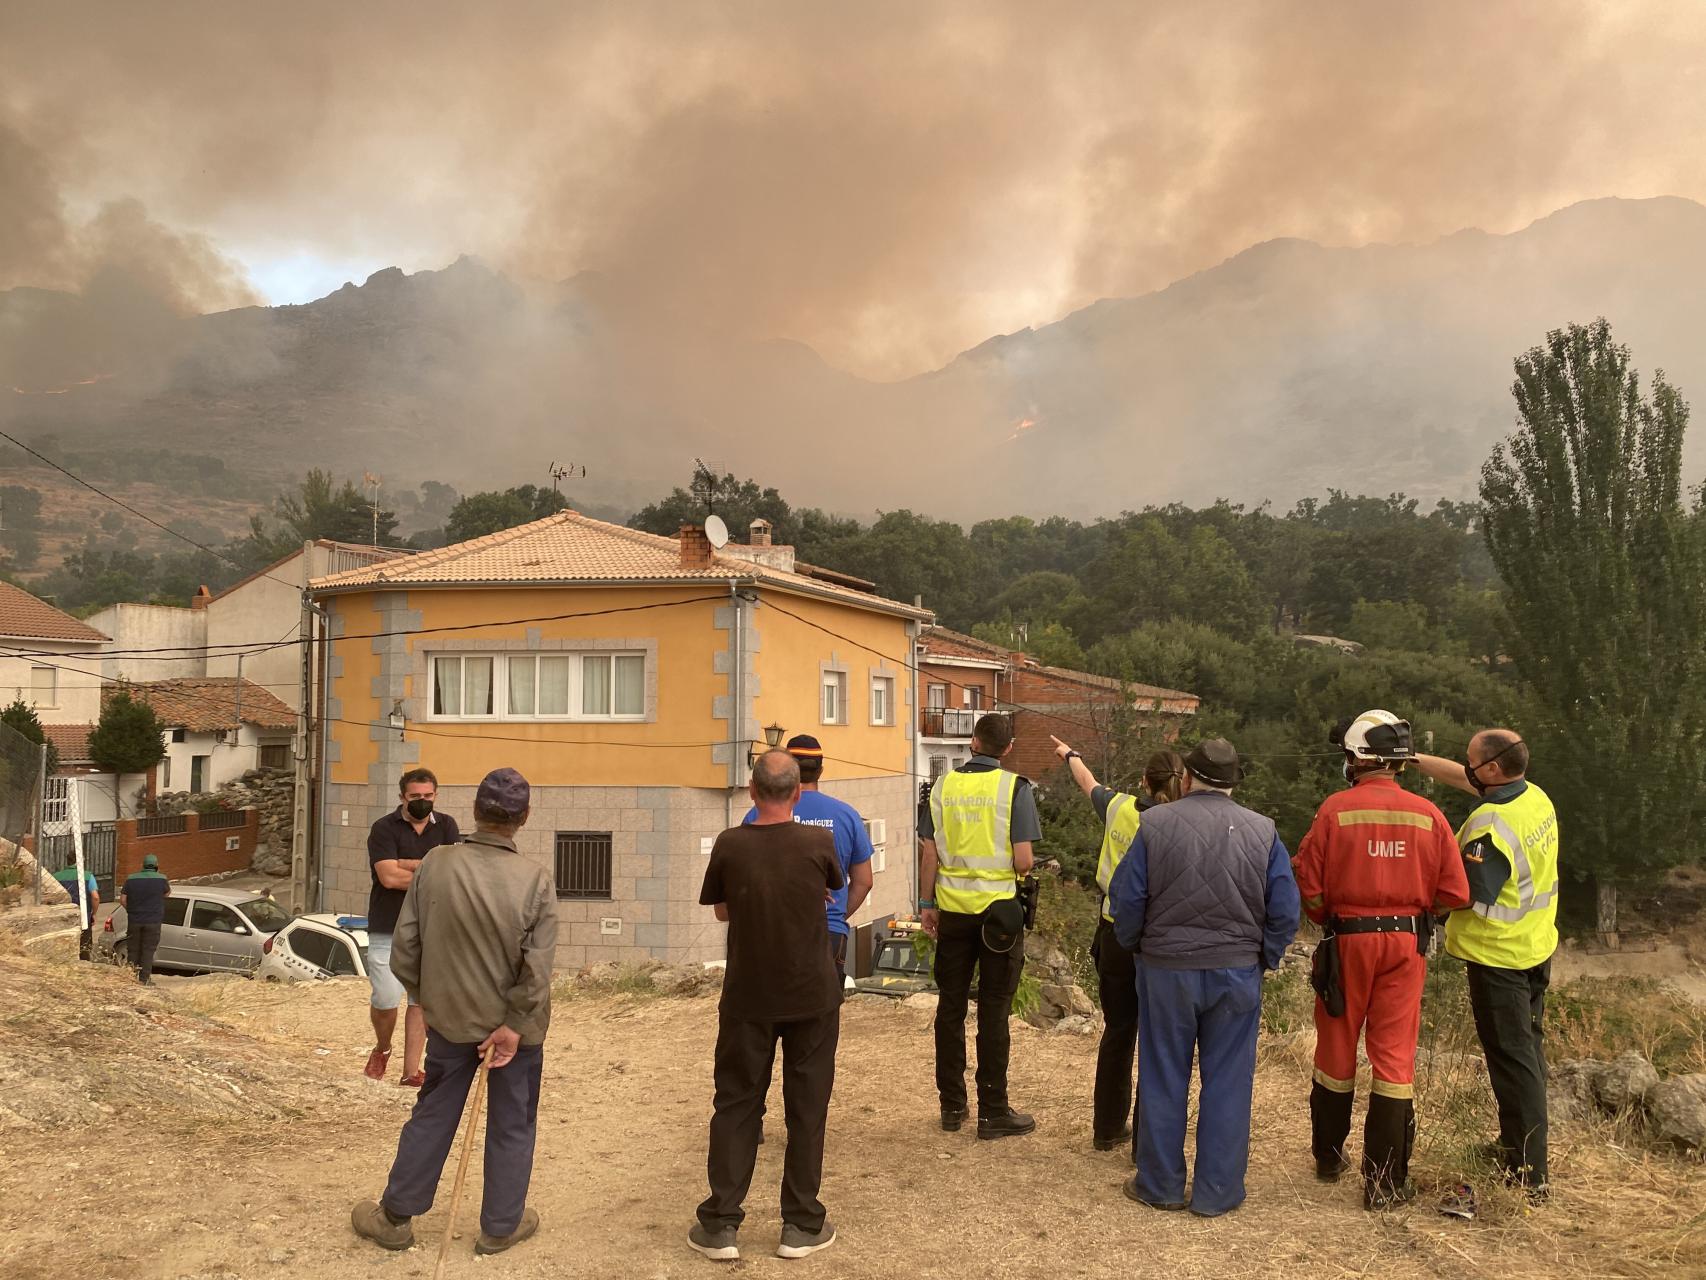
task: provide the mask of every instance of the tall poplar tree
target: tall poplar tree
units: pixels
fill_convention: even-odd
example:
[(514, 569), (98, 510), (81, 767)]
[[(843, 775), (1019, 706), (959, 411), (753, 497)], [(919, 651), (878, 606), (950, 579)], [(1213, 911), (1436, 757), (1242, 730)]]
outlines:
[(1556, 331), (1516, 361), (1515, 398), (1521, 427), (1484, 464), (1481, 483), (1487, 545), (1506, 586), (1516, 665), (1534, 694), (1535, 724), (1523, 727), (1533, 749), (1532, 773), (1559, 807), (1564, 874), (1591, 873), (1599, 887), (1599, 928), (1608, 935), (1616, 930), (1616, 882), (1648, 875), (1692, 856), (1706, 833), (1706, 720), (1706, 572), (1700, 504), (1685, 506), (1680, 463), (1689, 407), (1659, 371), (1644, 396), (1627, 347), (1614, 342), (1604, 318)]

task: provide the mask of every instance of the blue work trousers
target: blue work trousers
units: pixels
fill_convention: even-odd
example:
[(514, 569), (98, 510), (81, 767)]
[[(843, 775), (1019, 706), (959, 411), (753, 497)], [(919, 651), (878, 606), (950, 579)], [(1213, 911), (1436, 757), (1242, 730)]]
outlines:
[[(425, 1060), (425, 1081), (400, 1136), (398, 1150), (383, 1197), (384, 1207), (397, 1216), (418, 1216), (431, 1209), (442, 1172), (460, 1124), (479, 1063), (479, 1045), (450, 1042), (429, 1027)], [(509, 1236), (519, 1226), (529, 1190), (535, 1143), (537, 1111), (542, 1073), (542, 1045), (521, 1045), (509, 1063), (488, 1073), (484, 1156), (484, 1190), (480, 1223), (482, 1232), (493, 1237)]]
[(1200, 1062), (1201, 1082), (1194, 1173), (1189, 1208), (1202, 1216), (1215, 1216), (1240, 1206), (1245, 1196), (1252, 1094), (1263, 980), (1259, 966), (1217, 969), (1168, 969), (1138, 962), (1139, 1070), (1143, 1093), (1136, 1141), (1137, 1187), (1142, 1199), (1157, 1206), (1175, 1206), (1185, 1203), (1186, 1173), (1184, 1146), (1193, 1058)]

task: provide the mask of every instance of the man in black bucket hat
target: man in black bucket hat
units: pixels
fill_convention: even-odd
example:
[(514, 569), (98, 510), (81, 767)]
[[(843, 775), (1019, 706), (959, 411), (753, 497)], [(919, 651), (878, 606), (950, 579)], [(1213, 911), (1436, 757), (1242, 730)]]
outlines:
[[(1136, 954), (1139, 991), (1139, 1071), (1143, 1092), (1136, 1142), (1137, 1173), (1124, 1189), (1129, 1198), (1157, 1209), (1189, 1209), (1201, 1216), (1218, 1216), (1244, 1201), (1253, 1079), (1264, 970), (1277, 968), (1298, 927), (1299, 895), (1287, 852), (1272, 821), (1233, 802), (1230, 792), (1242, 779), (1241, 763), (1231, 743), (1217, 738), (1200, 743), (1185, 759), (1187, 778), (1180, 800), (1148, 811), (1110, 883), (1109, 898), (1118, 943)], [(1184, 1144), (1192, 1060), (1200, 1061), (1201, 1084), (1194, 1179), (1187, 1206)]]

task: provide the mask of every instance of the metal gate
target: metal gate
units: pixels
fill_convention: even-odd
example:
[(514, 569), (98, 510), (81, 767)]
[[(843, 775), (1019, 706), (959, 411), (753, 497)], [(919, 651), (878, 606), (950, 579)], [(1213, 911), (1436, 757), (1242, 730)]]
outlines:
[[(42, 803), (41, 866), (50, 873), (75, 863), (75, 848), (72, 836), (68, 828), (73, 821), (81, 821), (71, 795), (72, 778), (48, 777)], [(82, 824), (85, 871), (95, 879), (103, 901), (112, 901), (116, 893), (116, 825), (110, 821), (91, 821)]]

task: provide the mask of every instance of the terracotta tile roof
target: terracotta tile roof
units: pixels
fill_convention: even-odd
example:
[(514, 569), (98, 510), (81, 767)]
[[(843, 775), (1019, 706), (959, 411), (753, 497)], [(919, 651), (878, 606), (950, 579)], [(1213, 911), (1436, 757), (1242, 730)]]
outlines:
[(1197, 694), (1131, 681), (1126, 681), (1071, 669), (1039, 665), (1023, 667), (1023, 673), (1049, 680), (1114, 691), (1122, 690), (1134, 696), (1154, 699), (1199, 701)]
[(15, 585), (0, 581), (0, 637), (85, 642), (107, 642), (109, 637)]
[[(108, 693), (127, 687), (135, 699), (148, 702), (166, 725), (199, 732), (238, 728), (238, 680), (233, 677), (189, 677), (166, 680), (106, 686)], [(241, 682), (241, 722), (271, 729), (294, 728), (298, 718), (294, 711), (265, 688), (245, 678)]]
[(974, 657), (980, 660), (1006, 662), (1012, 659), (1011, 651), (989, 642), (940, 626), (931, 626), (924, 629), (920, 637), (920, 644), (928, 653), (940, 655), (956, 655)]
[(310, 587), (317, 594), (386, 586), (481, 586), (519, 584), (672, 583), (723, 582), (732, 577), (878, 611), (922, 619), (933, 617), (930, 611), (805, 575), (713, 554), (707, 566), (683, 566), (679, 541), (599, 520), (566, 510), (537, 521), (458, 544), (383, 563), (364, 566), (314, 579)]
[(56, 748), (60, 765), (90, 762), (88, 737), (95, 728), (94, 724), (42, 724), (42, 729), (47, 739)]

